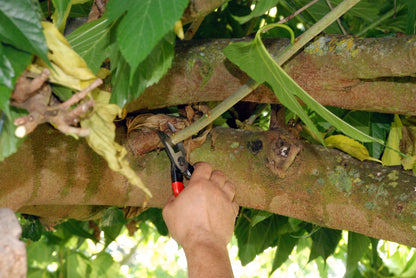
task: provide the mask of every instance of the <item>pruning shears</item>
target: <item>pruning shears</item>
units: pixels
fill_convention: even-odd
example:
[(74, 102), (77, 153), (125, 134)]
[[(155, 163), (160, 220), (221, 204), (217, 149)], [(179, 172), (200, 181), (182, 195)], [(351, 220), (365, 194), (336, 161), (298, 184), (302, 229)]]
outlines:
[[(159, 137), (164, 145), (167, 153), (171, 161), (171, 174), (172, 188), (175, 198), (184, 189), (183, 182), (183, 177), (189, 179), (194, 171), (194, 167), (186, 159), (186, 154), (183, 142), (180, 142), (176, 144), (173, 144), (170, 136), (164, 132), (158, 130)], [(176, 128), (172, 124), (168, 122), (169, 129), (173, 132), (176, 132)]]

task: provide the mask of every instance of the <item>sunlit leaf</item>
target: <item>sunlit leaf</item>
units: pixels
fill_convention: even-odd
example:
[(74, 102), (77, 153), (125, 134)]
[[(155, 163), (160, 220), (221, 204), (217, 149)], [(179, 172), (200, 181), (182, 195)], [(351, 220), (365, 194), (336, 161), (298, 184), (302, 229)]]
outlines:
[(401, 158), (400, 154), (396, 151), (394, 150), (399, 150), (400, 148), (400, 141), (402, 138), (402, 124), (399, 115), (396, 114), (394, 117), (394, 120), (391, 126), (390, 132), (387, 141), (386, 146), (389, 148), (386, 148), (381, 159), (383, 164), (384, 165), (388, 166), (399, 165), (401, 164)]
[[(151, 52), (154, 47), (169, 31), (173, 30), (174, 25), (181, 17), (188, 3), (188, 0), (169, 0), (161, 1), (147, 0), (135, 1), (131, 0), (123, 6), (127, 7), (127, 14), (122, 19), (117, 29), (117, 42), (121, 52), (132, 69), (131, 77), (139, 65)], [(112, 3), (109, 8), (114, 7), (115, 3)], [(110, 2), (120, 2), (114, 0)]]
[(80, 27), (67, 36), (67, 40), (71, 45), (74, 50), (84, 59), (93, 73), (97, 73), (101, 65), (104, 60), (108, 55), (106, 49), (110, 42), (110, 36), (111, 26), (108, 25), (108, 19), (104, 16), (99, 19), (84, 24)]
[(52, 0), (55, 10), (52, 16), (53, 23), (54, 23), (56, 27), (60, 30), (61, 33), (63, 33), (66, 24), (66, 20), (68, 16), (71, 6), (71, 0)]
[(333, 135), (326, 138), (325, 138), (324, 142), (326, 146), (336, 148), (341, 150), (362, 161), (365, 160), (369, 160), (376, 161), (381, 163), (381, 161), (370, 156), (368, 151), (366, 147), (357, 141), (349, 137), (342, 135)]

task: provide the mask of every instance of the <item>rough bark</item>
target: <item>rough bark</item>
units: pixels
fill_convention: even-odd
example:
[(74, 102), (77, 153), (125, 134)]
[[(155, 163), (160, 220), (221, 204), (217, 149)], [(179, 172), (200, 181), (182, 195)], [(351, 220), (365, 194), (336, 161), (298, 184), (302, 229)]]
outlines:
[[(317, 39), (285, 64), (284, 68), (292, 78), (321, 104), (335, 106), (348, 109), (412, 115), (416, 115), (416, 37), (384, 38), (357, 38), (350, 36), (341, 36), (327, 35)], [(172, 67), (166, 76), (157, 84), (147, 89), (138, 100), (128, 104), (128, 110), (132, 111), (187, 103), (207, 101), (221, 101), (230, 95), (249, 79), (246, 75), (224, 57), (222, 50), (230, 43), (237, 40), (217, 40), (213, 41), (199, 41), (183, 42), (178, 44)], [(257, 89), (244, 100), (248, 101), (270, 103), (277, 103), (279, 99), (264, 85)], [(274, 39), (265, 41), (270, 52), (275, 56), (284, 49), (289, 41), (282, 39)]]
[[(416, 178), (396, 168), (384, 167), (372, 162), (360, 162), (339, 151), (295, 141), (282, 132), (274, 131), (255, 133), (238, 130), (215, 128), (207, 143), (190, 154), (192, 162), (203, 160), (212, 163), (214, 168), (224, 170), (237, 187), (237, 200), (242, 206), (265, 210), (337, 229), (346, 229), (374, 237), (393, 241), (411, 246), (416, 246), (415, 232), (416, 228)], [(130, 213), (140, 209), (145, 200), (144, 194), (127, 182), (125, 178), (109, 170), (104, 161), (89, 149), (83, 141), (76, 141), (42, 125), (25, 142), (17, 153), (0, 163), (0, 206), (11, 208), (16, 211), (37, 215), (51, 219), (69, 218), (86, 219), (97, 217), (108, 206), (130, 207)], [(171, 194), (169, 169), (170, 163), (166, 153), (154, 151), (142, 156), (129, 156), (132, 165), (154, 196), (146, 204), (151, 207), (163, 207)], [(124, 144), (135, 138), (123, 139)], [(123, 138), (123, 132), (119, 130), (119, 136)], [(135, 152), (133, 143), (131, 153)]]

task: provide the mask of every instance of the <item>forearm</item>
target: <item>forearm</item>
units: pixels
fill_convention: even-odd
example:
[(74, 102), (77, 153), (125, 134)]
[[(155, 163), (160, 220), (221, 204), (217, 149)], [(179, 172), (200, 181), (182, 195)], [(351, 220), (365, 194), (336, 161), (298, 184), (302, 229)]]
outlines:
[(184, 250), (186, 255), (188, 266), (188, 278), (208, 278), (215, 277), (230, 278), (234, 277), (229, 257), (227, 248), (225, 246), (205, 245), (198, 245), (194, 248), (189, 248)]

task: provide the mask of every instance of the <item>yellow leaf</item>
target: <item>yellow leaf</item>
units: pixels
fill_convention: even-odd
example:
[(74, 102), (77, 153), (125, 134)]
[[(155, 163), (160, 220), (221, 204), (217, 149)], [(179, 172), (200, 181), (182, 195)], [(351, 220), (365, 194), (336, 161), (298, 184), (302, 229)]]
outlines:
[(374, 161), (382, 163), (381, 162), (381, 161), (370, 156), (368, 151), (366, 147), (357, 141), (351, 138), (344, 135), (333, 135), (326, 138), (325, 137), (324, 143), (329, 147), (331, 147), (339, 149), (362, 161), (365, 160), (370, 160)]
[(402, 123), (399, 116), (395, 114), (394, 118), (394, 122), (392, 123), (385, 150), (383, 154), (382, 159), (383, 165), (390, 166), (397, 165), (401, 165), (401, 156), (398, 152), (400, 149), (400, 141), (402, 138)]
[(114, 141), (115, 137), (115, 126), (113, 122), (116, 116), (121, 114), (122, 110), (120, 107), (114, 104), (109, 104), (110, 93), (103, 91), (99, 91), (97, 95), (94, 92), (95, 106), (95, 112), (88, 118), (81, 121), (81, 127), (90, 129), (90, 132), (86, 139), (90, 147), (97, 153), (105, 158), (108, 164), (111, 169), (122, 174), (128, 179), (130, 183), (140, 188), (150, 197), (152, 196), (148, 189), (130, 166), (128, 160), (124, 157), (128, 154), (125, 148)]
[[(49, 22), (41, 22), (44, 29), (44, 33), (49, 50), (48, 56), (54, 68), (50, 69), (51, 74), (50, 78), (51, 82), (65, 86), (78, 91), (85, 88), (97, 78), (88, 67), (86, 63), (71, 47), (65, 38), (53, 24)], [(46, 64), (39, 59), (37, 59), (34, 65), (29, 66), (29, 71), (36, 73), (38, 73), (41, 69), (46, 67)]]
[(401, 162), (404, 169), (407, 170), (414, 169), (416, 166), (416, 127), (412, 121), (408, 121), (413, 118), (411, 117), (412, 118), (408, 118), (403, 122), (402, 133), (402, 139), (400, 143), (401, 151), (408, 157), (403, 157)]
[(183, 21), (179, 20), (175, 23), (174, 27), (174, 31), (178, 38), (182, 40), (183, 40), (185, 36), (184, 37), (183, 25), (182, 27), (182, 22)]

